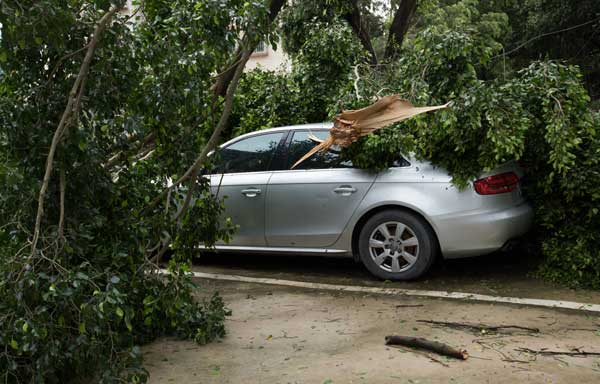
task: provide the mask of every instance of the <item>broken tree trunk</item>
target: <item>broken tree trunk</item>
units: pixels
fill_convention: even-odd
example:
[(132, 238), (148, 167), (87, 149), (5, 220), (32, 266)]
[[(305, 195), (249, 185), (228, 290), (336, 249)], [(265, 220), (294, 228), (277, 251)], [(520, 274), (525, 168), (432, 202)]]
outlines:
[(433, 341), (422, 338), (406, 336), (394, 336), (385, 336), (385, 345), (397, 345), (414, 348), (430, 351), (442, 355), (462, 360), (466, 360), (468, 358), (468, 354), (466, 350), (459, 350), (445, 344), (435, 341)]
[(334, 118), (334, 125), (329, 131), (329, 136), (313, 148), (302, 157), (291, 167), (292, 169), (317, 152), (324, 152), (334, 145), (338, 145), (342, 147), (347, 147), (361, 137), (369, 134), (377, 130), (420, 114), (448, 107), (449, 103), (443, 105), (424, 107), (414, 107), (410, 101), (401, 99), (398, 94), (386, 96), (381, 98), (369, 106), (358, 110), (344, 110)]

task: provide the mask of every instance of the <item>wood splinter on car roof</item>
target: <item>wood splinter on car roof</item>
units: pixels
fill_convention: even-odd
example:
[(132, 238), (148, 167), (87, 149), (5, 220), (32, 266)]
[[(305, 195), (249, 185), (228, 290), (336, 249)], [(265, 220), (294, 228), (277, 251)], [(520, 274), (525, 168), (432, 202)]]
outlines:
[(330, 129), (328, 137), (317, 145), (296, 162), (292, 167), (292, 169), (314, 154), (319, 151), (325, 151), (334, 145), (338, 145), (342, 147), (346, 147), (360, 138), (376, 130), (409, 118), (419, 114), (448, 107), (449, 103), (443, 105), (427, 107), (416, 107), (408, 100), (401, 99), (399, 95), (396, 94), (383, 97), (368, 107), (356, 110), (349, 110), (343, 111), (334, 118), (334, 126)]

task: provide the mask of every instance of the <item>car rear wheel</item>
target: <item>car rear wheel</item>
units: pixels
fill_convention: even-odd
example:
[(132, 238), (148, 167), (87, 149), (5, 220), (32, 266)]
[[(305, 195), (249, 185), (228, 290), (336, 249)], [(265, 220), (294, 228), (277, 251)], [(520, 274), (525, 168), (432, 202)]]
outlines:
[(435, 258), (437, 247), (435, 235), (427, 223), (416, 215), (406, 211), (398, 210), (387, 210), (376, 214), (367, 220), (360, 232), (358, 245), (360, 258), (362, 262), (369, 271), (379, 278), (389, 280), (408, 280), (415, 279), (421, 276), (429, 269)]

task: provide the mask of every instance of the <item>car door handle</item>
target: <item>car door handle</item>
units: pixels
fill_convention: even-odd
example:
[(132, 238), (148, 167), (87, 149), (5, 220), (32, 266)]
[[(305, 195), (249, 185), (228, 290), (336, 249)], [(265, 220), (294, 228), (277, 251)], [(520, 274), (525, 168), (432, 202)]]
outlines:
[(241, 193), (247, 197), (255, 197), (261, 193), (261, 189), (257, 188), (249, 188), (241, 191)]
[(358, 190), (357, 189), (351, 186), (344, 185), (334, 189), (334, 192), (338, 194), (340, 194), (344, 196), (348, 196), (351, 194), (356, 192)]

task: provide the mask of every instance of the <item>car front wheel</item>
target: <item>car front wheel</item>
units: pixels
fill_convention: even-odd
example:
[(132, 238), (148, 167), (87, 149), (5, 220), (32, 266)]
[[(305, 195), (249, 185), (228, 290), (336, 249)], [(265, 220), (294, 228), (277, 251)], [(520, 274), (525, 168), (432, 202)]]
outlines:
[(421, 276), (429, 269), (435, 258), (437, 243), (433, 231), (424, 220), (412, 213), (400, 210), (387, 210), (378, 213), (369, 218), (362, 228), (359, 237), (358, 247), (361, 261), (370, 272), (381, 279), (392, 280), (408, 280), (415, 279)]

